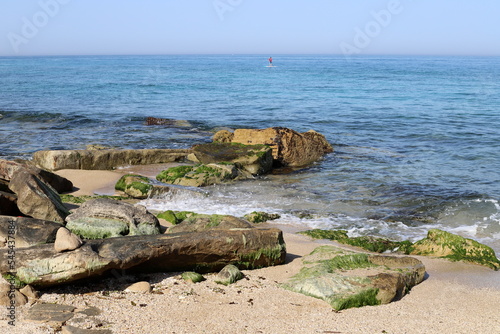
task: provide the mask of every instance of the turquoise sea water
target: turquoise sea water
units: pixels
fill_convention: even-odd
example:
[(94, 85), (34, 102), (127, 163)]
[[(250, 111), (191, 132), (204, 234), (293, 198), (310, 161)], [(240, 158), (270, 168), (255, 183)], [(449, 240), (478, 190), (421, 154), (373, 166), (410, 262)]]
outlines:
[[(345, 228), (353, 235), (373, 234), (398, 239), (423, 237), (429, 228), (437, 227), (484, 242), (500, 253), (500, 57), (410, 57), (370, 56), (346, 58), (342, 56), (273, 56), (276, 67), (266, 68), (268, 55), (230, 56), (130, 56), (36, 57), (0, 58), (0, 158), (30, 158), (34, 151), (45, 149), (82, 149), (90, 143), (123, 148), (181, 148), (208, 141), (217, 128), (264, 128), (274, 126), (288, 127), (302, 132), (313, 129), (325, 135), (336, 151), (315, 165), (287, 174), (277, 174), (231, 185), (209, 187), (210, 196), (203, 198), (186, 198), (152, 199), (144, 202), (151, 209), (175, 209), (242, 215), (257, 209), (283, 214), (280, 223), (323, 228)], [(146, 126), (143, 121), (149, 116), (190, 121), (180, 126)]]

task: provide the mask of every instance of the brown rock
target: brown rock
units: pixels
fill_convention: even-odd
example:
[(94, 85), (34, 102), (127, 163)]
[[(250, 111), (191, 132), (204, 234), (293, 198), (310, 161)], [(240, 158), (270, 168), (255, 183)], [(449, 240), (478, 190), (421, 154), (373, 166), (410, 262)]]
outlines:
[(140, 165), (182, 161), (192, 151), (184, 149), (151, 149), (129, 150), (105, 149), (107, 150), (70, 150), (48, 151), (38, 151), (33, 154), (33, 161), (39, 166), (45, 169), (53, 171), (63, 169), (109, 170), (119, 166), (130, 165)]
[(213, 139), (212, 137), (213, 142), (220, 143), (231, 143), (234, 137), (234, 134), (231, 132), (227, 130), (220, 130), (214, 134)]
[(52, 243), (55, 241), (57, 230), (63, 225), (52, 221), (42, 220), (25, 217), (0, 216), (0, 236), (7, 238), (14, 230), (15, 248), (28, 247), (41, 244)]
[(152, 288), (149, 282), (143, 281), (141, 282), (137, 282), (129, 286), (124, 290), (130, 292), (145, 293), (150, 293), (152, 290)]
[(13, 173), (9, 186), (12, 191), (18, 196), (17, 205), (19, 209), (23, 214), (34, 218), (59, 222), (63, 223), (69, 212), (62, 203), (56, 190), (36, 176), (24, 169), (19, 169)]
[(76, 235), (71, 232), (67, 229), (63, 227), (58, 229), (54, 245), (55, 252), (71, 251), (76, 249), (80, 247), (83, 243), (81, 239)]
[(19, 291), (29, 299), (38, 299), (39, 297), (39, 292), (34, 289), (31, 285), (26, 285), (26, 286), (20, 289)]
[(299, 133), (290, 129), (278, 127), (264, 129), (237, 129), (234, 133), (233, 143), (239, 143), (247, 145), (262, 144), (269, 145), (273, 151), (273, 157), (276, 163), (283, 166), (303, 166), (318, 160), (327, 153), (333, 152), (333, 149), (324, 136), (311, 130), (305, 133)]

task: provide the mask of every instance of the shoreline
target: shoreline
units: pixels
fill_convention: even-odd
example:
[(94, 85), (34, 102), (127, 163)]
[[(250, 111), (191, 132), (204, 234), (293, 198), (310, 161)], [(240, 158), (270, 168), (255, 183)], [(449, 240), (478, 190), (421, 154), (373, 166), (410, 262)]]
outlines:
[[(232, 285), (221, 287), (213, 282), (213, 274), (206, 275), (207, 281), (195, 285), (180, 280), (179, 273), (165, 273), (130, 277), (131, 281), (149, 278), (155, 293), (143, 294), (124, 292), (123, 282), (102, 280), (114, 286), (113, 291), (106, 295), (99, 291), (99, 283), (91, 283), (82, 290), (81, 286), (64, 286), (42, 291), (41, 302), (73, 305), (78, 307), (95, 306), (102, 310), (102, 314), (97, 317), (103, 322), (103, 327), (91, 329), (109, 329), (114, 333), (142, 333), (147, 325), (148, 333), (355, 333), (489, 333), (500, 332), (500, 319), (497, 314), (500, 307), (500, 273), (487, 268), (476, 265), (418, 256), (413, 256), (424, 262), (428, 277), (400, 300), (386, 305), (368, 306), (335, 312), (326, 302), (283, 289), (278, 286), (301, 268), (301, 258), (320, 245), (331, 244), (344, 248), (352, 248), (325, 240), (313, 240), (307, 236), (296, 234), (300, 228), (296, 226), (268, 223), (262, 223), (257, 227), (273, 227), (282, 229), (287, 247), (287, 261), (283, 265), (253, 270), (243, 270), (246, 278)], [(70, 179), (78, 189), (71, 194), (78, 195), (91, 194), (95, 191), (110, 191), (118, 178), (129, 170), (120, 169), (113, 171), (62, 170), (56, 173)], [(19, 307), (19, 318), (14, 329), (8, 325), (4, 314), (0, 315), (2, 329), (8, 329), (10, 333), (55, 333), (49, 326), (23, 321), (23, 315), (30, 306)]]

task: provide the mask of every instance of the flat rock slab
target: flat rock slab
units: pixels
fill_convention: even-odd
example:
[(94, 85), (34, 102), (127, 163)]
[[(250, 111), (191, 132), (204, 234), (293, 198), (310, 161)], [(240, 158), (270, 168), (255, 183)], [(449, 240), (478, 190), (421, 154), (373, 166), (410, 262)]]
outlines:
[(36, 322), (41, 323), (50, 323), (48, 324), (59, 326), (71, 319), (74, 315), (73, 311), (77, 308), (76, 307), (67, 305), (53, 304), (47, 304), (43, 303), (34, 305), (25, 315), (24, 319), (28, 321)]
[(304, 266), (299, 273), (290, 278), (288, 282), (283, 285), (284, 288), (310, 296), (325, 300), (336, 310), (341, 310), (346, 308), (385, 304), (400, 299), (414, 286), (423, 281), (425, 273), (425, 267), (418, 259), (407, 257), (385, 256), (351, 252), (332, 246), (322, 246), (317, 248), (310, 254), (303, 258)]
[(185, 159), (192, 150), (178, 149), (149, 149), (127, 150), (119, 150), (113, 149), (111, 150), (68, 150), (46, 151), (38, 151), (33, 154), (33, 160), (36, 165), (48, 170), (54, 171), (62, 169), (108, 170), (121, 166), (132, 165), (141, 165), (174, 162)]

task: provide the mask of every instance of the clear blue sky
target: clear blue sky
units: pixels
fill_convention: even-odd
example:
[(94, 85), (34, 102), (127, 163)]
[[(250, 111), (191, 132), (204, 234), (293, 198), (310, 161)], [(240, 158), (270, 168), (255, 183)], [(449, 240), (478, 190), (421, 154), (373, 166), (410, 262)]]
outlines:
[(21, 55), (116, 54), (280, 54), (420, 54), (443, 55), (500, 55), (500, 0), (308, 0), (98, 0), (0, 0), (0, 56)]

